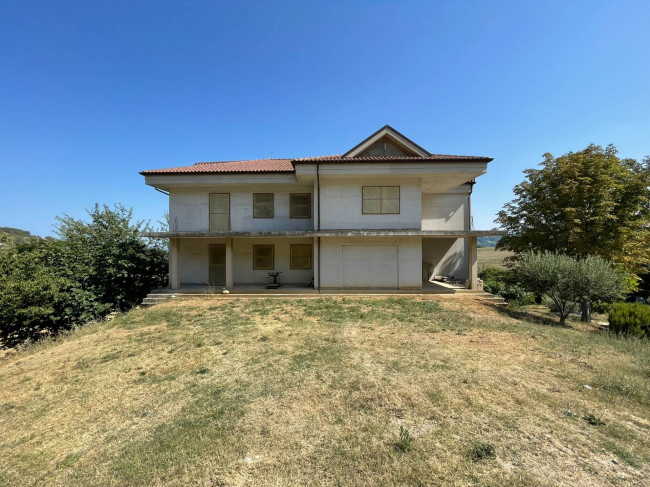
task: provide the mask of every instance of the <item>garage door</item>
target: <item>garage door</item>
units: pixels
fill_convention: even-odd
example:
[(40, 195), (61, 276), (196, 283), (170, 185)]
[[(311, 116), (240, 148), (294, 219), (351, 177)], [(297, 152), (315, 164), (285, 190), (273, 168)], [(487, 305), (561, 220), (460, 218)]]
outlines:
[(386, 288), (393, 289), (398, 288), (398, 246), (382, 245), (378, 246), (342, 246), (342, 287), (347, 288)]

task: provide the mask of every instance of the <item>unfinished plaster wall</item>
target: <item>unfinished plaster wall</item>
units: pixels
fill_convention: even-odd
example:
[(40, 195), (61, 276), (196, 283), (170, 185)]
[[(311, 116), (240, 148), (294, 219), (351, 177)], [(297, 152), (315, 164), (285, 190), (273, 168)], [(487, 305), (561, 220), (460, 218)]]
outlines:
[(422, 193), (422, 230), (469, 230), (468, 225), (468, 213), (469, 209), (468, 200), (468, 195), (460, 193), (442, 194)]
[[(432, 265), (432, 275), (438, 275), (453, 276), (457, 279), (463, 280), (468, 278), (468, 263), (467, 244), (466, 239), (442, 238), (425, 238), (422, 239), (422, 256), (423, 268), (426, 269), (426, 265)], [(423, 275), (422, 279), (428, 279), (430, 276)]]
[[(320, 283), (322, 289), (338, 289), (345, 288), (344, 283), (345, 276), (344, 261), (345, 247), (354, 246), (363, 247), (367, 260), (366, 264), (355, 277), (354, 281), (359, 284), (352, 287), (370, 289), (377, 288), (375, 274), (382, 271), (374, 263), (390, 254), (389, 249), (396, 247), (395, 262), (390, 264), (391, 272), (395, 267), (397, 271), (396, 281), (398, 289), (420, 289), (422, 284), (421, 275), (421, 254), (422, 246), (420, 236), (413, 237), (366, 237), (336, 238), (322, 237), (321, 242), (321, 252)], [(372, 251), (375, 246), (377, 251)]]
[(226, 238), (217, 239), (199, 238), (180, 238), (180, 261), (179, 268), (181, 285), (207, 285), (209, 278), (209, 245), (214, 244), (226, 244)]
[[(322, 178), (320, 187), (321, 197), (321, 229), (420, 229), (421, 223), (420, 183), (418, 179), (396, 177), (392, 179), (367, 177), (361, 178)], [(362, 214), (362, 186), (381, 186), (400, 186), (400, 214)]]
[[(267, 272), (282, 272), (278, 281), (285, 285), (308, 285), (314, 276), (313, 238), (294, 238), (290, 239), (270, 238), (233, 238), (233, 256), (234, 272), (233, 277), (235, 285), (268, 284)], [(290, 270), (290, 244), (312, 244), (312, 268), (308, 270)], [(253, 245), (274, 245), (274, 270), (253, 270)]]
[[(267, 185), (234, 185), (195, 189), (191, 188), (174, 188), (170, 191), (169, 200), (170, 231), (209, 231), (209, 193), (230, 193), (230, 215), (231, 231), (296, 231), (313, 229), (313, 218), (290, 218), (290, 193), (312, 193), (313, 185), (288, 185), (271, 184)], [(274, 193), (274, 218), (253, 218), (253, 193)]]

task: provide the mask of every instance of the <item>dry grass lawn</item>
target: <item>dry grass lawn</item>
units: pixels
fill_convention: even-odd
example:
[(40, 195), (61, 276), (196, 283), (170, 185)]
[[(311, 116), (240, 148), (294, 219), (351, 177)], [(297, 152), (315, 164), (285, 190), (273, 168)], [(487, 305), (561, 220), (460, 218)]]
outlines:
[(484, 247), (477, 249), (477, 258), (479, 270), (488, 267), (505, 267), (503, 264), (504, 259), (515, 254), (509, 251), (503, 250), (496, 251), (494, 247)]
[(650, 477), (650, 346), (647, 341), (618, 340), (600, 333), (520, 321), (467, 297), (444, 297), (281, 299), (204, 299), (173, 302), (121, 315), (111, 322), (87, 326), (63, 338), (30, 347), (0, 359), (0, 485), (222, 486), (329, 485), (560, 485), (587, 486), (647, 485)]

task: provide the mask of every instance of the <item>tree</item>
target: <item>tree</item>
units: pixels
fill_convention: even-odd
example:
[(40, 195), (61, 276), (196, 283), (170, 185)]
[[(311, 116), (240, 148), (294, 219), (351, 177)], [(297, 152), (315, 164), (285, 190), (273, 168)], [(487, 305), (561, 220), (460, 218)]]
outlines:
[(55, 230), (64, 245), (65, 252), (59, 256), (62, 263), (77, 276), (82, 278), (83, 287), (91, 290), (100, 302), (113, 304), (116, 309), (123, 310), (140, 303), (150, 290), (164, 286), (167, 279), (168, 265), (167, 252), (157, 240), (145, 240), (139, 234), (148, 228), (143, 221), (132, 222), (132, 210), (117, 204), (114, 209), (96, 204), (88, 213), (90, 221), (76, 220), (67, 215), (57, 217), (58, 223)]
[(591, 303), (595, 301), (611, 302), (623, 297), (629, 288), (625, 274), (616, 270), (609, 262), (598, 256), (590, 255), (576, 262), (576, 267), (573, 286), (575, 291), (575, 300), (581, 304), (583, 313), (582, 321), (591, 322)]
[(53, 240), (21, 244), (0, 251), (0, 346), (13, 346), (29, 339), (37, 339), (44, 334), (54, 334), (102, 315), (110, 310), (111, 305), (99, 303), (91, 292), (82, 288), (70, 273), (64, 273), (61, 268), (51, 265), (52, 257), (61, 251), (61, 243)]
[(585, 300), (598, 300), (609, 301), (622, 297), (626, 288), (626, 279), (624, 274), (618, 271), (602, 258), (598, 256), (589, 256), (584, 259), (580, 259), (561, 254), (555, 254), (548, 252), (523, 254), (516, 270), (517, 278), (524, 289), (537, 294), (545, 294), (549, 296), (559, 310), (560, 316), (560, 324), (564, 325), (567, 318), (574, 309), (576, 304)]
[(570, 152), (558, 158), (546, 153), (540, 169), (526, 169), (526, 180), (514, 188), (515, 199), (504, 206), (496, 220), (505, 231), (505, 236), (497, 243), (497, 249), (511, 250), (520, 255), (526, 252), (548, 251), (583, 258), (589, 255), (598, 255), (637, 275), (650, 261), (650, 157), (639, 163), (632, 159), (620, 159), (614, 146), (603, 147), (591, 145), (579, 152)]
[(132, 212), (119, 205), (113, 208), (96, 205), (89, 213), (90, 221), (76, 220), (66, 215), (58, 219), (57, 232), (61, 239), (34, 240), (30, 243), (5, 245), (0, 252), (0, 346), (12, 346), (29, 339), (37, 339), (44, 334), (54, 334), (103, 316), (112, 310), (125, 310), (139, 303), (151, 289), (165, 285), (167, 277), (167, 253), (163, 246), (140, 237), (140, 233), (148, 227), (142, 222), (132, 222)]

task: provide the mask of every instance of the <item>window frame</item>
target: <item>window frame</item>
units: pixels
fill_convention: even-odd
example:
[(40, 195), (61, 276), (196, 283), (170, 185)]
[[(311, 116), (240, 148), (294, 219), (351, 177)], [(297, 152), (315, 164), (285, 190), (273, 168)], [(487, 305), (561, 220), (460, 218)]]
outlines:
[[(275, 202), (274, 193), (253, 193), (253, 218), (260, 219), (270, 219), (274, 218), (274, 212)], [(266, 196), (270, 195), (271, 197), (271, 216), (256, 216), (255, 212), (256, 208), (256, 201), (255, 203), (256, 196), (260, 196), (258, 195), (262, 195)]]
[[(208, 194), (208, 228), (210, 232), (219, 232), (216, 230), (212, 230), (211, 214), (228, 214), (228, 226), (227, 224), (228, 229), (224, 231), (231, 231), (231, 193), (212, 193), (212, 192)], [(228, 195), (228, 213), (217, 213), (212, 211), (212, 195)]]
[[(290, 193), (290, 218), (301, 219), (305, 219), (312, 218), (312, 198), (311, 193)], [(309, 216), (293, 216), (292, 211), (294, 207), (292, 200), (294, 195), (299, 196), (308, 196), (308, 202), (307, 206), (309, 211)]]
[[(365, 215), (399, 215), (401, 212), (401, 187), (398, 185), (369, 185), (365, 186), (362, 186), (362, 200), (361, 198), (362, 214)], [(398, 206), (398, 210), (395, 212), (383, 212), (383, 203), (384, 199), (382, 196), (382, 188), (397, 188), (398, 193), (397, 198)], [(364, 209), (364, 201), (366, 200), (379, 201), (379, 212), (366, 212)], [(365, 188), (379, 188), (379, 198), (367, 198), (367, 199), (363, 196)], [(392, 200), (396, 198), (385, 198)]]
[[(254, 244), (252, 252), (252, 262), (253, 270), (275, 270), (275, 254), (274, 250), (275, 244)], [(256, 267), (256, 249), (263, 247), (271, 247), (271, 267)]]
[[(290, 270), (313, 270), (313, 247), (311, 243), (306, 244), (290, 244), (289, 260), (290, 262)], [(309, 267), (305, 268), (295, 267), (293, 263), (293, 256), (292, 252), (294, 247), (309, 247)]]

